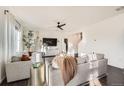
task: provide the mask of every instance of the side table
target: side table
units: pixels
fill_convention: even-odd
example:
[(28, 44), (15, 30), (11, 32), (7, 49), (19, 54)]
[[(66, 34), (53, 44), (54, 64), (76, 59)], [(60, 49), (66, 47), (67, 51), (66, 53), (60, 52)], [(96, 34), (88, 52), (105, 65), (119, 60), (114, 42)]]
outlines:
[(41, 64), (37, 67), (33, 67), (33, 66), (32, 64), (31, 71), (31, 86), (43, 86), (45, 83), (45, 70), (44, 72), (45, 65), (43, 63), (39, 63)]

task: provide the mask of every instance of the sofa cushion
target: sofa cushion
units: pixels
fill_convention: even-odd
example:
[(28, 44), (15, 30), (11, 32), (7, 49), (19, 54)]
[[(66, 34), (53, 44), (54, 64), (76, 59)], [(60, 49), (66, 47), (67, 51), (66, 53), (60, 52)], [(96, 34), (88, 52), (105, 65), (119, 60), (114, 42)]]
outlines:
[(78, 57), (77, 59), (77, 63), (80, 64), (86, 63), (87, 61), (87, 57)]
[(58, 63), (57, 62), (60, 58), (60, 56), (57, 56), (53, 58), (52, 63), (52, 67), (56, 69), (59, 69)]
[(92, 61), (104, 59), (104, 54), (101, 54), (95, 53), (93, 54), (88, 54), (89, 61)]
[(94, 57), (94, 59), (99, 60), (104, 59), (104, 54), (95, 54)]
[(14, 62), (21, 61), (21, 57), (15, 56), (14, 55), (11, 59), (11, 62)]
[(52, 67), (56, 69), (59, 69), (59, 67), (57, 63), (56, 62), (52, 62)]

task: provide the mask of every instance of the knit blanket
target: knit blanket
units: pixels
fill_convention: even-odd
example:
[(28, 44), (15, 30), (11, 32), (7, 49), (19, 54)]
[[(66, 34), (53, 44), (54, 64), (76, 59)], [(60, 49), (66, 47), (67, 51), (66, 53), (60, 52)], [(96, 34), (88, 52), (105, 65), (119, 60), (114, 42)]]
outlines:
[(53, 63), (54, 61), (58, 66), (60, 68), (62, 77), (64, 82), (64, 85), (68, 85), (66, 84), (69, 83), (70, 80), (72, 80), (77, 72), (77, 62), (76, 58), (75, 58), (71, 56), (64, 55), (62, 56), (57, 56), (53, 59)]

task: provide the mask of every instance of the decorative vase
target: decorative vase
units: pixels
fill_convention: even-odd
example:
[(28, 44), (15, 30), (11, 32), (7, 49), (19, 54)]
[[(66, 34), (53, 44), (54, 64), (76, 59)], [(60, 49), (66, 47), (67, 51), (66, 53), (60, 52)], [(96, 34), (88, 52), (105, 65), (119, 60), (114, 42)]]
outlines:
[(29, 57), (30, 56), (32, 56), (32, 52), (30, 47), (28, 50)]

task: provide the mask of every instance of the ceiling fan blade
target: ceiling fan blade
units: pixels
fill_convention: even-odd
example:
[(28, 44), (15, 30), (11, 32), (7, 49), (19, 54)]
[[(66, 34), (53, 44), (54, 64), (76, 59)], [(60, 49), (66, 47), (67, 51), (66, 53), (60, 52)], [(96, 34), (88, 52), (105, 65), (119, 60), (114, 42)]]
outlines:
[(58, 25), (61, 27), (67, 25), (65, 24), (61, 24), (63, 25)]
[(59, 29), (64, 30), (63, 28), (59, 27)]

